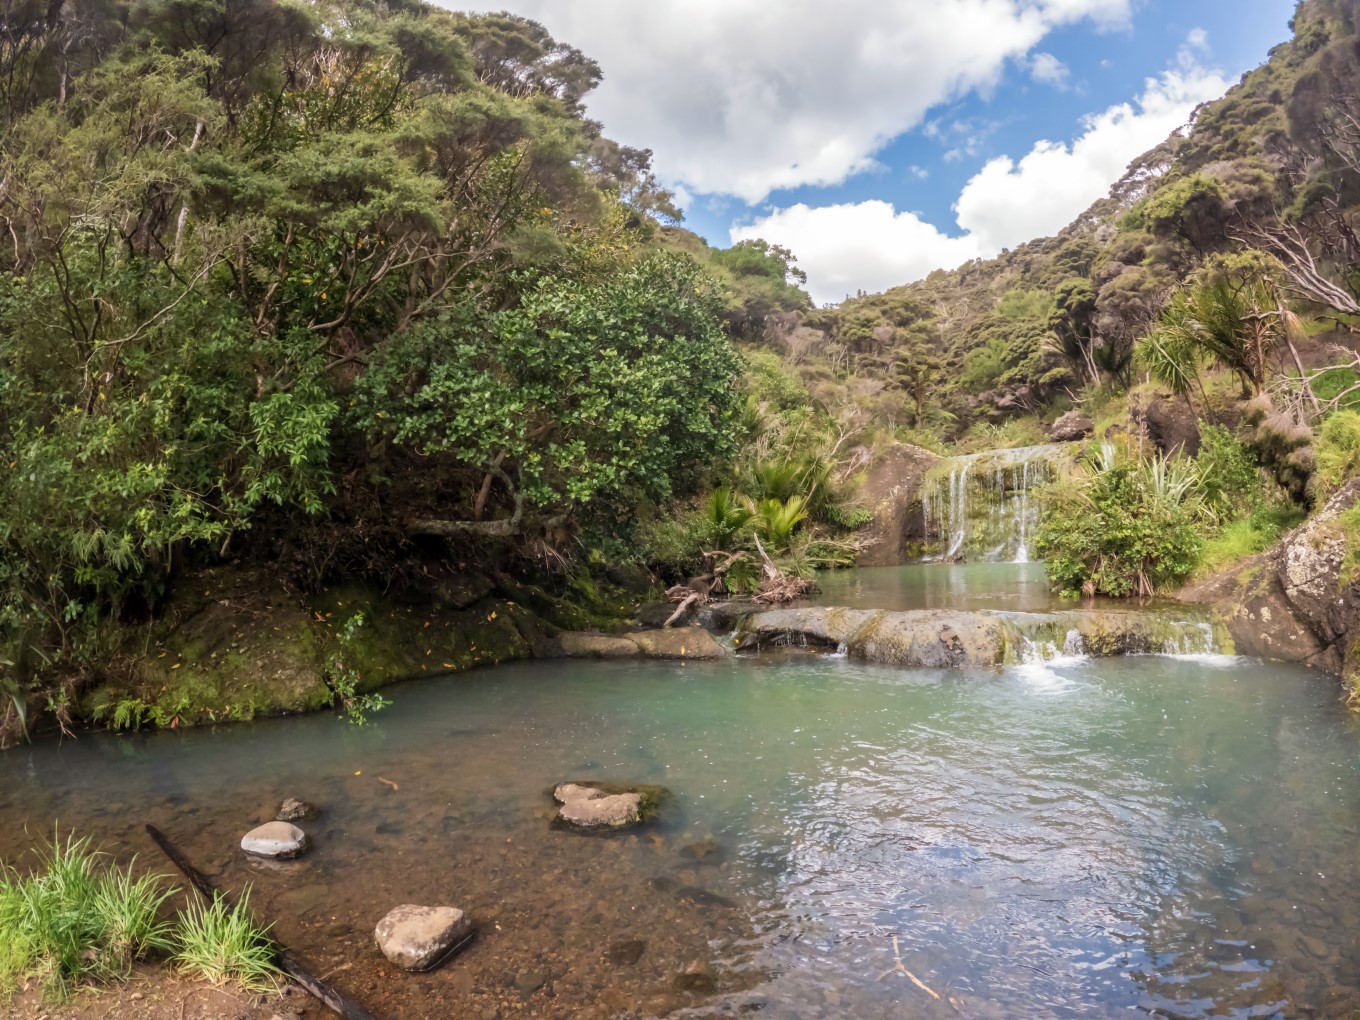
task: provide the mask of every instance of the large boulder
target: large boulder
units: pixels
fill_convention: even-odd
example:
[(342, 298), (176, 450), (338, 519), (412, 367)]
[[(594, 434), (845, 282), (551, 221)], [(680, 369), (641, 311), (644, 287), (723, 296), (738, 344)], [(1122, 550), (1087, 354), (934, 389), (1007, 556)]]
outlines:
[(408, 971), (427, 971), (444, 960), (446, 956), (472, 933), (472, 922), (462, 910), (447, 906), (434, 907), (405, 904), (394, 908), (379, 921), (375, 929), (375, 938), (382, 953), (392, 963)]
[(625, 637), (618, 637), (596, 634), (573, 632), (566, 632), (559, 635), (556, 639), (563, 655), (569, 658), (597, 658), (606, 659), (636, 657), (641, 654), (638, 645)]
[(827, 646), (836, 647), (846, 643), (880, 613), (873, 610), (858, 610), (835, 607), (804, 607), (798, 608), (769, 610), (744, 620), (739, 646), (742, 650), (756, 649), (763, 645)]
[(670, 629), (645, 630), (628, 635), (628, 639), (648, 658), (661, 659), (691, 659), (708, 660), (725, 658), (727, 653), (706, 630), (696, 627), (679, 627)]
[(1075, 442), (1086, 438), (1094, 432), (1095, 424), (1090, 416), (1074, 409), (1067, 412), (1057, 419), (1049, 429), (1049, 437), (1052, 442)]
[(861, 533), (865, 547), (856, 560), (859, 566), (883, 566), (900, 565), (907, 561), (907, 543), (924, 539), (924, 520), (921, 502), (921, 487), (926, 474), (941, 458), (924, 448), (908, 444), (894, 444), (876, 457), (869, 467), (860, 495), (873, 516)]
[(1209, 651), (1229, 648), (1232, 639), (1208, 617), (1197, 617), (1182, 610), (1172, 615), (1087, 609), (1045, 613), (1009, 613), (989, 611), (878, 611), (825, 607), (768, 611), (746, 620), (739, 636), (739, 649), (752, 650), (767, 646), (792, 645), (827, 648), (844, 646), (850, 659), (907, 667), (946, 668), (977, 668), (1057, 654), (1080, 653), (1098, 657), (1153, 652)]
[(1149, 396), (1139, 396), (1132, 400), (1129, 410), (1130, 419), (1162, 453), (1193, 456), (1198, 453), (1200, 445), (1199, 417), (1184, 399), (1155, 393)]
[(934, 611), (879, 613), (870, 623), (852, 636), (848, 643), (850, 657), (861, 660), (902, 666), (940, 668), (994, 666), (1003, 662), (1006, 654), (1008, 633), (1002, 619), (989, 614)]

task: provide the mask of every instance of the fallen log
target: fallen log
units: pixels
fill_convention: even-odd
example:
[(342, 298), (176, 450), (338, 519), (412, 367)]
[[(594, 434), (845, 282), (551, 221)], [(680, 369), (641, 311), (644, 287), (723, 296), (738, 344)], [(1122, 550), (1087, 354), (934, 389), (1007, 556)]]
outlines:
[[(276, 943), (276, 965), (302, 988), (345, 1020), (377, 1020), (364, 1007), (313, 975), (303, 967), (296, 957)], [(229, 903), (234, 903), (231, 897), (221, 892), (177, 850), (165, 835), (153, 825), (147, 823), (145, 828), (151, 839), (185, 877), (197, 892), (210, 902), (218, 895)]]

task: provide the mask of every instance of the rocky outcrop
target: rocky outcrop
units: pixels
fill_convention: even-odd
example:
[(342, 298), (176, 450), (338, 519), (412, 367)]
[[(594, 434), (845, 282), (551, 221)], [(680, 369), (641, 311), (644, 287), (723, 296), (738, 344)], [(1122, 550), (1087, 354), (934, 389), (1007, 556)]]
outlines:
[(447, 906), (434, 907), (404, 904), (393, 909), (379, 921), (375, 929), (375, 939), (382, 953), (389, 961), (405, 970), (416, 972), (430, 969), (442, 961), (472, 934), (472, 923), (463, 910)]
[(1138, 611), (1078, 610), (1048, 613), (1012, 613), (981, 611), (873, 611), (826, 607), (768, 611), (749, 618), (739, 632), (739, 650), (755, 650), (770, 646), (801, 646), (826, 649), (842, 647), (851, 659), (907, 667), (942, 668), (978, 668), (1068, 654), (1103, 656), (1139, 653), (1227, 651), (1232, 645), (1227, 633), (1209, 618), (1187, 610), (1169, 615)]
[(1072, 442), (1081, 440), (1089, 436), (1094, 432), (1095, 424), (1091, 417), (1074, 409), (1067, 412), (1057, 419), (1049, 429), (1049, 437), (1052, 442)]
[(871, 465), (861, 491), (866, 506), (874, 516), (861, 534), (867, 546), (857, 559), (858, 566), (880, 566), (899, 565), (907, 562), (906, 545), (924, 540), (921, 490), (925, 474), (940, 460), (938, 456), (923, 448), (907, 444), (894, 444), (876, 458)]
[(1343, 578), (1348, 546), (1339, 518), (1360, 500), (1360, 480), (1353, 480), (1328, 500), (1321, 509), (1271, 549), (1206, 580), (1188, 586), (1179, 593), (1180, 599), (1210, 604), (1225, 620), (1240, 652), (1298, 662), (1348, 678), (1360, 672), (1355, 648), (1360, 638), (1360, 590), (1350, 578)]
[(1134, 425), (1164, 454), (1180, 453), (1190, 457), (1197, 454), (1201, 443), (1198, 416), (1185, 400), (1164, 394), (1149, 395), (1130, 400), (1129, 416)]

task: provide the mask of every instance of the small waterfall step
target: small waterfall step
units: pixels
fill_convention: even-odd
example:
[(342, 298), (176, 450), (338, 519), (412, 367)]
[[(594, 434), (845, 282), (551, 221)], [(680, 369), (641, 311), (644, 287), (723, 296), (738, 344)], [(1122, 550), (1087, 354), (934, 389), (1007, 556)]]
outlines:
[(1231, 639), (1221, 621), (1183, 606), (1171, 612), (1074, 609), (1043, 613), (929, 610), (890, 611), (856, 610), (832, 606), (768, 610), (748, 616), (738, 632), (737, 650), (756, 650), (771, 646), (803, 646), (833, 650), (854, 660), (910, 667), (945, 668), (977, 668), (1074, 656), (1101, 657), (1134, 654), (1233, 654)]

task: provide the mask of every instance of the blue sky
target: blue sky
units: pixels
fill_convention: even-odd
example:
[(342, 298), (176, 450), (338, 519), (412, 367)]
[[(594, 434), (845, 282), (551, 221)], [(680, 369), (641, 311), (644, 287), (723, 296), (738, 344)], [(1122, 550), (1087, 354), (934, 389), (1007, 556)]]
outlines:
[(589, 109), (619, 141), (655, 150), (655, 170), (682, 197), (688, 227), (722, 247), (741, 237), (760, 236), (792, 247), (808, 274), (817, 301), (835, 301), (854, 290), (879, 290), (1060, 228), (1108, 188), (1129, 161), (1183, 122), (1197, 103), (1216, 97), (1287, 37), (1293, 0), (908, 0), (891, 4), (876, 0), (648, 0), (508, 0), (499, 6), (543, 22), (557, 38), (582, 49), (601, 63), (605, 78)]

